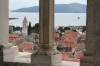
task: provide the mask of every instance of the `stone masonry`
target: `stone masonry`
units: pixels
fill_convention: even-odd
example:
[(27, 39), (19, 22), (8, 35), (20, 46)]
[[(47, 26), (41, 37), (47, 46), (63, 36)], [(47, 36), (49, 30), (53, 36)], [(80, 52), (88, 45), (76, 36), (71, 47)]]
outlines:
[(87, 0), (87, 23), (86, 21), (87, 25), (87, 31), (86, 35), (87, 33), (86, 44), (86, 51), (84, 53), (85, 56), (81, 59), (81, 63), (80, 66), (100, 66), (100, 27), (99, 29), (100, 25), (100, 0)]
[(53, 44), (54, 38), (54, 0), (39, 0), (39, 4), (40, 8), (39, 6), (40, 13), (39, 11), (40, 15), (39, 13), (40, 18), (39, 16), (40, 20), (39, 21), (40, 26), (40, 30), (39, 39), (40, 37), (39, 42), (40, 40), (39, 45), (40, 49), (36, 52), (38, 53), (32, 55), (31, 58), (32, 56), (32, 61), (31, 61), (34, 66), (50, 66), (56, 63), (60, 63), (62, 61), (60, 52), (57, 51), (55, 47), (54, 49), (54, 42)]

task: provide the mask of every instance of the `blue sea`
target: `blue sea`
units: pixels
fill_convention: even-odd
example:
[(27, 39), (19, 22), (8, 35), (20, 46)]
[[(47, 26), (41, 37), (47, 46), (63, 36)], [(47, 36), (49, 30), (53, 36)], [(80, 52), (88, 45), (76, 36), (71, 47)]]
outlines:
[[(54, 16), (55, 21), (54, 19), (55, 25), (56, 26), (86, 26), (86, 13), (55, 13), (55, 18)], [(9, 20), (9, 25), (20, 26), (22, 26), (22, 23), (25, 16), (26, 16), (27, 20), (30, 21), (31, 21), (32, 26), (36, 24), (34, 23), (39, 23), (39, 13), (30, 13), (16, 12), (9, 12), (9, 17), (11, 18), (15, 17), (13, 18), (19, 18), (14, 20)]]

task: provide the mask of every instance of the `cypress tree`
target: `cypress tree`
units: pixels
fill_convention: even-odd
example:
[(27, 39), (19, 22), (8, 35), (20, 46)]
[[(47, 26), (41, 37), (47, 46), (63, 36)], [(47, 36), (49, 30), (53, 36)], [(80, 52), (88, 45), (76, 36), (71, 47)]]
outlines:
[(28, 31), (28, 35), (32, 34), (31, 33), (31, 22), (29, 22)]

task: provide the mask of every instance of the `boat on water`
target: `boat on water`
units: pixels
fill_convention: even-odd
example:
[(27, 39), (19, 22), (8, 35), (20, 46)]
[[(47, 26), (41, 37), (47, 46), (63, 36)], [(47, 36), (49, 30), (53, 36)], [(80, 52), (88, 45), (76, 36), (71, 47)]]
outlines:
[(80, 17), (76, 18), (79, 19), (80, 19)]
[(9, 18), (9, 20), (14, 20), (19, 18)]

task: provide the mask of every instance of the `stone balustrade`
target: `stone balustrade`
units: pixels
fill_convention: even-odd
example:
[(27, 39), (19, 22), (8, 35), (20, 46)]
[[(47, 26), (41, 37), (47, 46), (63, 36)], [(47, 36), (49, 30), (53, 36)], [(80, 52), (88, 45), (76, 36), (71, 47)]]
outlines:
[(18, 46), (14, 46), (11, 44), (7, 44), (9, 45), (5, 45), (3, 49), (3, 53), (4, 57), (3, 55), (3, 61), (6, 62), (13, 62), (26, 63), (31, 63), (31, 54), (33, 53), (25, 52), (19, 52)]
[(17, 46), (12, 46), (14, 45), (10, 43), (5, 45), (4, 45), (3, 49), (3, 53), (4, 57), (3, 55), (3, 60), (7, 62), (8, 61), (13, 61), (16, 56), (18, 55), (18, 51), (19, 51)]

